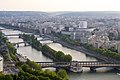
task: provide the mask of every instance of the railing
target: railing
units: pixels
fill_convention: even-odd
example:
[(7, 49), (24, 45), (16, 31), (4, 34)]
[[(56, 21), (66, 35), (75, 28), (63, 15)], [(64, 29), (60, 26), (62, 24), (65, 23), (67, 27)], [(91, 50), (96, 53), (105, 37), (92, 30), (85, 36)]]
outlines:
[[(73, 62), (35, 62), (38, 63), (40, 65), (41, 65), (42, 68), (49, 67), (62, 68), (70, 68), (68, 69), (73, 68), (77, 68), (88, 67), (92, 68), (105, 67), (111, 67), (120, 68), (120, 62), (116, 63), (108, 63), (104, 62), (92, 61), (83, 61), (77, 62), (71, 61)], [(12, 64), (16, 62), (14, 62), (5, 62), (3, 63)]]
[(108, 63), (104, 62), (92, 61), (83, 61), (79, 62), (36, 62), (42, 66), (40, 67), (120, 67), (120, 62), (116, 63)]

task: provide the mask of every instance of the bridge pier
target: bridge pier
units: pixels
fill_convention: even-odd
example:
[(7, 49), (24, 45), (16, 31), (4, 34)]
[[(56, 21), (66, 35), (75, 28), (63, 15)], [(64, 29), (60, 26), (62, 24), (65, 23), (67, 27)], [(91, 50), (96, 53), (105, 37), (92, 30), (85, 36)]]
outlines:
[(19, 37), (20, 38), (21, 38), (20, 34)]
[(114, 67), (114, 68), (115, 71), (119, 71), (120, 73), (120, 67)]
[(95, 72), (96, 72), (96, 68), (94, 67), (90, 67), (90, 71)]
[(24, 46), (27, 46), (27, 43), (24, 43)]
[(15, 44), (17, 45), (18, 48), (19, 46), (19, 44)]

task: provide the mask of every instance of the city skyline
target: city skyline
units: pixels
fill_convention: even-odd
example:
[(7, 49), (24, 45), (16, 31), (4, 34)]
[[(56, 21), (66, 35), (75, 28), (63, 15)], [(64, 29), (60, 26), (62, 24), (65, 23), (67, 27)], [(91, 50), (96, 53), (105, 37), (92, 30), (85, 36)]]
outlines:
[(0, 3), (0, 11), (42, 11), (49, 12), (64, 11), (120, 11), (120, 4), (119, 6), (120, 1), (118, 0), (68, 0), (70, 1), (66, 0), (1, 0)]

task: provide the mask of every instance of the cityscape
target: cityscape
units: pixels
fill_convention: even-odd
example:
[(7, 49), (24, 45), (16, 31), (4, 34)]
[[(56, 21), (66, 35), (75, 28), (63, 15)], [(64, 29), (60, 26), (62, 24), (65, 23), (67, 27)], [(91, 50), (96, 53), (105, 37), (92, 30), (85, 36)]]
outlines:
[[(49, 1), (45, 3), (40, 0), (40, 2), (37, 0), (35, 2), (32, 0), (29, 2), (26, 0), (23, 4), (23, 6), (20, 5), (18, 1), (11, 0), (19, 5), (13, 5), (9, 1), (5, 4), (10, 4), (9, 6), (1, 4), (0, 13), (0, 80), (119, 80), (120, 78), (120, 12), (119, 8), (112, 9), (114, 5), (108, 4), (108, 6), (111, 6), (111, 9), (105, 7), (102, 11), (98, 4), (95, 10), (91, 7), (87, 6), (84, 11), (80, 8), (78, 8), (83, 6), (78, 6), (77, 2), (79, 1), (75, 1), (76, 7), (74, 4), (72, 9), (70, 3), (74, 2), (71, 0), (68, 4), (69, 8), (64, 5), (60, 7), (63, 1), (58, 0), (58, 2), (55, 1), (52, 6), (50, 5), (43, 7), (42, 3), (46, 4), (53, 3)], [(96, 5), (99, 2), (102, 4), (103, 0), (99, 1), (94, 0)], [(38, 7), (37, 9), (29, 5), (33, 2), (34, 6)], [(24, 5), (28, 3), (29, 8), (24, 6)], [(41, 8), (40, 8), (37, 3), (41, 4)], [(6, 3), (4, 1), (0, 1), (1, 3)], [(46, 7), (45, 11), (42, 10)], [(20, 6), (21, 9), (17, 8)], [(21, 0), (20, 4), (23, 1)], [(84, 0), (83, 3), (84, 5)]]

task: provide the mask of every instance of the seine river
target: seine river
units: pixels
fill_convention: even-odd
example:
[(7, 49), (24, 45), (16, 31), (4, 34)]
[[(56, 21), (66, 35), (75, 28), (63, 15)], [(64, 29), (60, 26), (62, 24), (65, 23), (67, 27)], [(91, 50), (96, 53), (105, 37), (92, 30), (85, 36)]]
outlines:
[[(102, 67), (104, 68), (99, 68), (98, 67), (97, 72), (90, 72), (89, 68), (83, 68), (83, 71), (85, 72), (81, 73), (68, 73), (70, 80), (120, 80), (120, 75), (117, 75), (117, 73), (113, 71), (107, 72), (106, 71), (111, 69), (113, 68), (108, 68)], [(57, 43), (48, 43), (50, 44), (46, 44), (55, 50), (58, 51), (62, 51), (66, 54), (70, 54), (73, 58), (73, 61), (96, 61), (96, 59), (92, 57), (88, 56), (85, 55), (85, 54), (78, 51), (73, 50), (62, 46), (61, 44)], [(30, 60), (34, 61), (45, 62), (49, 62), (47, 61), (51, 62), (52, 60), (44, 56), (41, 51), (38, 51), (34, 49), (30, 46), (22, 46), (25, 44), (21, 44), (20, 47), (17, 48), (17, 53), (24, 55), (22, 56), (27, 56)], [(6, 29), (1, 31), (3, 32), (3, 33), (7, 35), (12, 34), (18, 34), (22, 32), (20, 31), (10, 29)], [(8, 37), (9, 41), (12, 43), (20, 42), (24, 40), (21, 39), (17, 37), (19, 36), (10, 36), (12, 37)], [(45, 43), (50, 41), (44, 41), (41, 43)]]

